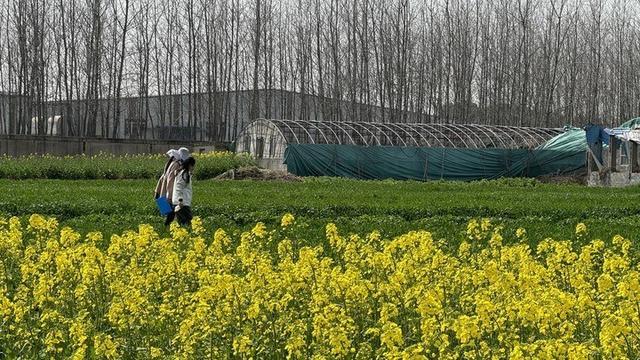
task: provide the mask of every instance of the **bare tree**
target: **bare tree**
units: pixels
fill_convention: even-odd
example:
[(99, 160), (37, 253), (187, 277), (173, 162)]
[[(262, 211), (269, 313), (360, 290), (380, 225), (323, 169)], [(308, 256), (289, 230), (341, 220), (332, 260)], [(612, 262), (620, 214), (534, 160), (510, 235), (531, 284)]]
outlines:
[[(184, 0), (4, 0), (0, 4), (0, 98), (0, 133), (17, 134), (46, 133), (48, 117), (63, 115), (63, 135), (114, 137), (130, 136), (171, 137), (185, 136), (203, 140), (232, 141), (245, 122), (257, 117), (396, 122), (467, 122), (534, 126), (558, 126), (598, 121), (611, 126), (640, 114), (640, 56), (639, 5), (631, 0), (591, 0), (584, 2), (569, 0), (429, 0), (425, 1), (399, 0)], [(149, 127), (149, 132), (133, 134), (134, 126)]]

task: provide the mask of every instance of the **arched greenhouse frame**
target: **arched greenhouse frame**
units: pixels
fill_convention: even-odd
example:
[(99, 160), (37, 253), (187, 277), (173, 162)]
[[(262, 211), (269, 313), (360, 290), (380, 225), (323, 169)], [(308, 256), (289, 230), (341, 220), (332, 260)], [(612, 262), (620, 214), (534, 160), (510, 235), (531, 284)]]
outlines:
[(563, 129), (470, 124), (382, 123), (331, 122), (307, 120), (258, 119), (245, 126), (236, 139), (236, 152), (250, 153), (258, 159), (270, 160), (275, 163), (283, 159), (286, 148), (289, 144), (325, 144), (373, 146), (485, 149), (489, 148), (508, 149), (533, 149), (543, 144), (553, 137), (562, 133)]

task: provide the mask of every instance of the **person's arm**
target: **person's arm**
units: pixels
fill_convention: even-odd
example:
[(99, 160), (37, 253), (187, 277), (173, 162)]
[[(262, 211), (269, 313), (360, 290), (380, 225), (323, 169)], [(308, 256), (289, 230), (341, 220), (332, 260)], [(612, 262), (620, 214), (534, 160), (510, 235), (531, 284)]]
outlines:
[(175, 211), (179, 211), (180, 207), (182, 206), (182, 202), (184, 194), (184, 190), (186, 185), (186, 183), (183, 178), (182, 173), (183, 172), (179, 172), (175, 178), (174, 183), (172, 194), (173, 203), (176, 207)]

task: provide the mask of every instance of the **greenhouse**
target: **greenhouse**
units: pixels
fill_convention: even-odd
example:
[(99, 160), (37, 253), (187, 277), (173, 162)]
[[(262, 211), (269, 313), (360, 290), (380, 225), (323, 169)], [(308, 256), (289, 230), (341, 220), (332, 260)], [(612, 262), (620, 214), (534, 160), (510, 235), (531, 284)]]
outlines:
[[(341, 176), (371, 179), (389, 178), (426, 180), (431, 179), (456, 179), (467, 180), (508, 176), (535, 176), (541, 173), (570, 171), (584, 166), (584, 130), (578, 129), (538, 128), (490, 125), (462, 124), (382, 123), (330, 122), (295, 120), (258, 119), (245, 126), (236, 140), (235, 147), (237, 152), (251, 153), (262, 166), (275, 169), (285, 169), (294, 174), (305, 176)], [(571, 158), (569, 164), (558, 161), (567, 157)]]

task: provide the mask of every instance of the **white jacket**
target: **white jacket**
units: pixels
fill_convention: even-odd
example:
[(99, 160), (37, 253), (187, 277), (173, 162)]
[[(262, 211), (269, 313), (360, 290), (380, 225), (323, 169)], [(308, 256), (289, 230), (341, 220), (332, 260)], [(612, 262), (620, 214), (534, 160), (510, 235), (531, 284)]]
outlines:
[(189, 183), (186, 182), (185, 177), (185, 170), (181, 170), (175, 178), (174, 187), (173, 185), (172, 204), (176, 205), (180, 204), (179, 199), (182, 199), (182, 206), (191, 206), (192, 198), (192, 190), (193, 176), (190, 177)]

